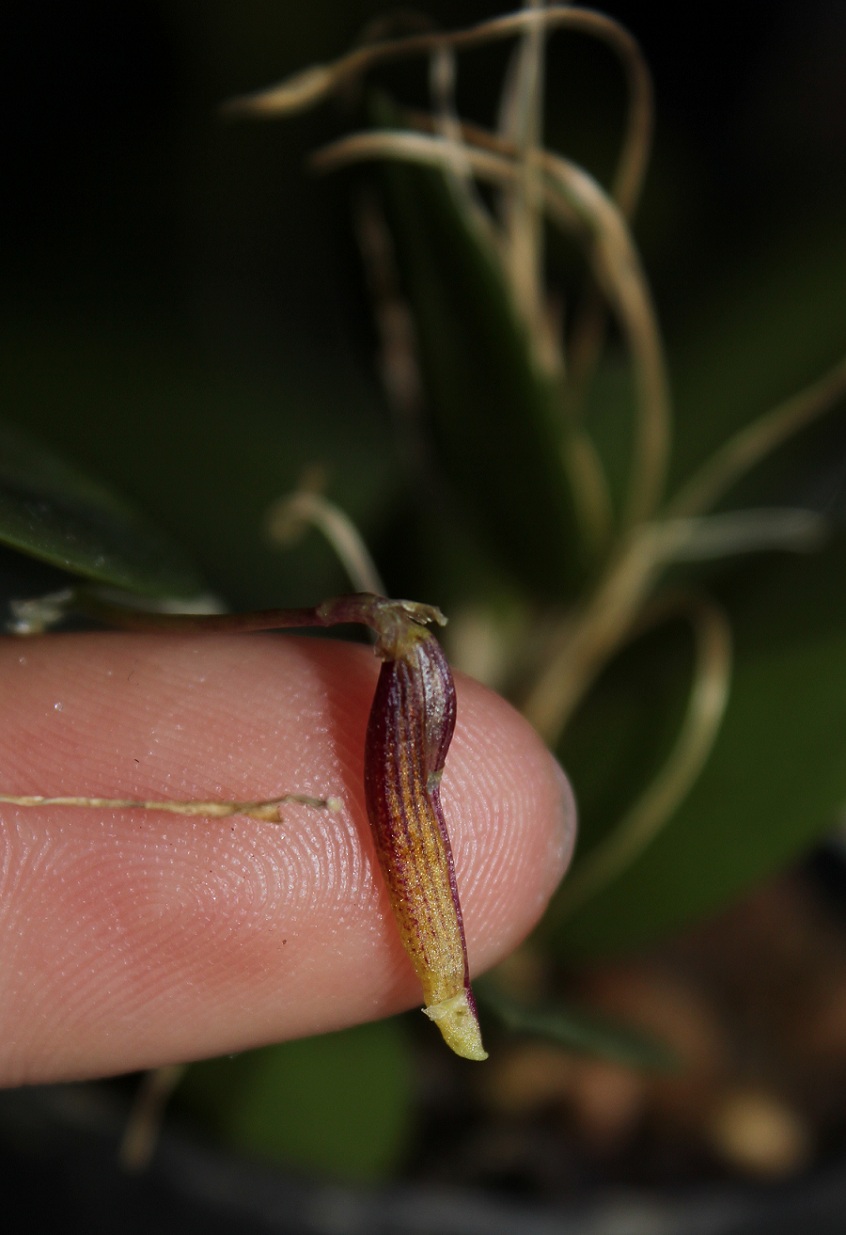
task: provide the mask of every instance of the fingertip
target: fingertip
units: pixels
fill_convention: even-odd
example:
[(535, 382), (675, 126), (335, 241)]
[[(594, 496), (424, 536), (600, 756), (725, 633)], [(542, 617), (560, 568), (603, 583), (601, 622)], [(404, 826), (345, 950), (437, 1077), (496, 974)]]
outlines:
[[(395, 928), (370, 838), (362, 791), (364, 736), (378, 668), (369, 650), (333, 642), (260, 637), (184, 640), (114, 635), (64, 637), (35, 642), (23, 658), (7, 648), (1, 658), (0, 737), (11, 791), (142, 797), (272, 797), (289, 790), (341, 798), (340, 813), (295, 808), (283, 829), (242, 819), (228, 822), (97, 811), (7, 812), (0, 880), (6, 966), (0, 977), (0, 1072), (7, 1083), (99, 1075), (221, 1053), (377, 1018), (423, 1000)], [(535, 925), (570, 859), (576, 816), (568, 783), (528, 723), (502, 699), (469, 679), (458, 678), (458, 723), (442, 783), (442, 802), (452, 841), (472, 965), (478, 972), (504, 957)]]
[(521, 942), (538, 921), (570, 864), (576, 837), (576, 806), (569, 779), (528, 722), (500, 696), (468, 678), (458, 677), (458, 723), (443, 782), (444, 809), (451, 832), (472, 968), (477, 971), (493, 965)]

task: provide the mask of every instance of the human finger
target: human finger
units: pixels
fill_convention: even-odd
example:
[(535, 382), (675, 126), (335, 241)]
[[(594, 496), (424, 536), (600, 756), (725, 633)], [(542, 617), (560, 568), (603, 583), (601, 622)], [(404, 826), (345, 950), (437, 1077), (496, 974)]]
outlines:
[[(213, 820), (101, 809), (0, 807), (0, 1082), (7, 1084), (101, 1075), (245, 1049), (261, 1043), (326, 1031), (395, 1012), (420, 1001), (419, 989), (396, 933), (369, 834), (362, 785), (364, 734), (379, 665), (367, 648), (336, 642), (268, 636), (160, 636), (84, 633), (0, 645), (0, 788), (4, 793), (138, 798), (259, 799), (290, 792), (339, 798), (338, 813), (291, 805), (281, 826), (240, 818)], [(502, 700), (469, 679), (458, 679), (458, 723), (442, 783), (442, 800), (452, 842), (472, 967), (478, 972), (509, 952), (539, 917), (569, 858), (575, 826), (572, 800), (556, 766), (527, 724)]]

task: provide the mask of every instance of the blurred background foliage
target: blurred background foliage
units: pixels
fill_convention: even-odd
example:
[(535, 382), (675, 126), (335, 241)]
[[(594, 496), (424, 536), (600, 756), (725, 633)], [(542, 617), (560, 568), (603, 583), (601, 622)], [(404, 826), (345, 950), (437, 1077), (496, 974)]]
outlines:
[[(481, 502), (459, 484), (408, 500), (407, 442), (397, 433), (375, 370), (377, 339), (352, 224), (353, 174), (316, 177), (305, 168), (310, 152), (348, 129), (348, 117), (334, 104), (282, 123), (255, 125), (220, 118), (220, 102), (342, 53), (385, 4), (320, 0), (301, 8), (271, 0), (136, 0), (66, 4), (35, 1), (8, 14), (2, 73), (14, 122), (5, 128), (0, 363), (1, 415), (142, 509), (187, 552), (208, 584), (234, 608), (310, 603), (347, 587), (333, 554), (315, 534), (283, 554), (261, 532), (268, 507), (319, 463), (331, 496), (362, 530), (392, 594), (410, 594), (464, 617), (486, 607), (500, 624), (578, 589), (588, 567), (567, 557), (567, 495), (554, 475), (538, 484), (531, 443), (484, 441), (484, 418), (438, 426), (448, 473), (478, 439), (485, 467), (503, 482)], [(844, 18), (837, 6), (776, 4), (702, 9), (692, 35), (689, 13), (611, 2), (603, 10), (633, 28), (654, 74), (658, 107), (655, 154), (634, 229), (663, 323), (678, 415), (670, 488), (689, 476), (730, 433), (809, 383), (842, 356), (846, 327)], [(736, 652), (732, 701), (706, 769), (659, 841), (571, 915), (554, 905), (540, 942), (556, 958), (598, 957), (652, 939), (779, 867), (835, 822), (846, 793), (846, 606), (843, 537), (846, 431), (840, 415), (783, 449), (732, 492), (731, 507), (788, 504), (827, 514), (836, 531), (819, 554), (685, 567), (680, 581), (707, 585), (731, 620)], [(237, 1144), (360, 1178), (387, 1173), (406, 1152), (412, 1087), (408, 1037), (395, 1024), (257, 1053), (233, 1066), (204, 1064), (185, 1084), (184, 1102)], [(604, 672), (557, 748), (575, 779), (583, 823), (582, 860), (656, 774), (677, 737), (694, 668), (689, 630), (680, 621), (639, 635)], [(436, 184), (407, 196), (416, 172), (398, 171), (388, 191), (405, 279), (436, 274), (433, 254), (446, 263), (440, 301), (501, 367), (511, 353), (489, 341), (511, 337), (475, 252), (448, 213), (438, 218)], [(549, 46), (546, 141), (608, 181), (620, 136), (625, 95), (610, 53), (582, 35), (561, 34)], [(626, 473), (631, 382), (624, 352), (616, 336), (589, 395), (592, 431), (616, 493)], [(463, 59), (458, 97), (462, 115), (491, 123), (507, 54), (497, 47)], [(367, 1115), (368, 1134), (338, 1108), (339, 1075), (371, 1077), (381, 1105)], [(549, 234), (549, 281), (566, 302), (584, 273), (573, 247)], [(417, 64), (380, 72), (379, 85), (418, 106), (426, 99), (425, 69)], [(436, 1), (426, 13), (449, 29), (491, 16), (489, 4)], [(481, 368), (464, 379), (494, 397), (517, 373)], [(353, 1087), (339, 1107), (361, 1112), (361, 1094)], [(331, 1106), (339, 1136), (325, 1134), (322, 1112)]]
[[(305, 171), (306, 156), (345, 125), (332, 106), (283, 124), (222, 123), (219, 102), (345, 50), (381, 5), (324, 1), (301, 9), (267, 0), (196, 5), (132, 0), (119, 6), (89, 1), (69, 8), (56, 2), (12, 6), (3, 68), (14, 121), (5, 134), (2, 409), (138, 502), (193, 550), (214, 585), (236, 605), (283, 603), (333, 591), (341, 578), (318, 538), (285, 559), (265, 547), (257, 532), (268, 503), (295, 483), (304, 464), (325, 460), (333, 497), (349, 511), (377, 551), (397, 485), (391, 431), (372, 367), (373, 331), (351, 234), (348, 188), (342, 177), (318, 178)], [(733, 21), (716, 9), (700, 16), (694, 43), (680, 20), (620, 4), (608, 10), (625, 22), (630, 16), (657, 80), (658, 145), (636, 231), (654, 286), (690, 434), (679, 467), (700, 456), (739, 415), (751, 416), (819, 372), (842, 337), (842, 118), (836, 39), (827, 5), (795, 18), (787, 5), (759, 6)], [(549, 141), (607, 175), (619, 137), (624, 94), (609, 52), (576, 35), (553, 40), (549, 73)], [(505, 52), (498, 48), (464, 58), (460, 102), (467, 114), (488, 118), (495, 104)], [(487, 4), (430, 5), (432, 18), (450, 27), (491, 15)], [(409, 77), (423, 99), (424, 69), (401, 69), (406, 98)]]

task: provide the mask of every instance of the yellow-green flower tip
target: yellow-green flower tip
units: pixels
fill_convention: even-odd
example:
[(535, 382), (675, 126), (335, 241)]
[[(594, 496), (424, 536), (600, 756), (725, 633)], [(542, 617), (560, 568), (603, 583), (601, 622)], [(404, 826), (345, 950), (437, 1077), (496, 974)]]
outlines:
[(436, 1023), (447, 1045), (459, 1056), (474, 1061), (483, 1061), (489, 1057), (483, 1047), (477, 1013), (466, 991), (462, 989), (459, 993), (423, 1009), (424, 1013)]

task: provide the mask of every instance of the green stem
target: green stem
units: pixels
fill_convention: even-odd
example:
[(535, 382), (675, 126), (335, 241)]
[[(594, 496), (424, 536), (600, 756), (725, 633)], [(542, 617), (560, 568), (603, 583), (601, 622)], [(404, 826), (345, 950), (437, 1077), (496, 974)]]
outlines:
[(388, 656), (399, 654), (410, 629), (434, 623), (442, 626), (446, 620), (437, 608), (415, 602), (392, 600), (370, 593), (361, 593), (333, 598), (313, 607), (275, 609), (232, 614), (188, 615), (142, 611), (105, 599), (94, 592), (80, 590), (73, 594), (68, 609), (120, 628), (142, 631), (174, 633), (240, 633), (303, 628), (327, 628), (345, 624), (364, 625), (376, 633), (378, 654)]

